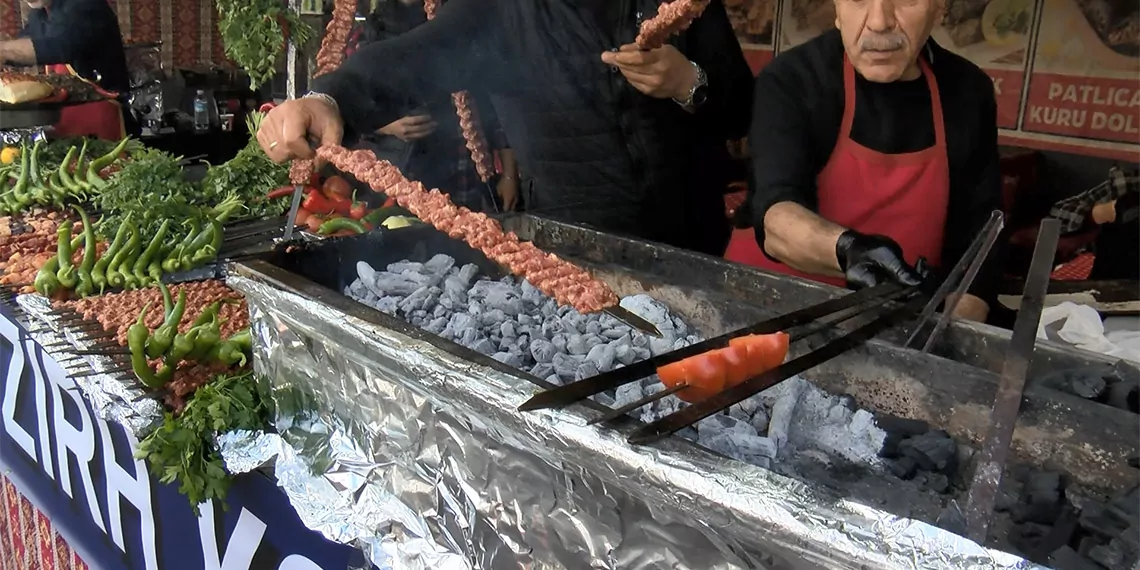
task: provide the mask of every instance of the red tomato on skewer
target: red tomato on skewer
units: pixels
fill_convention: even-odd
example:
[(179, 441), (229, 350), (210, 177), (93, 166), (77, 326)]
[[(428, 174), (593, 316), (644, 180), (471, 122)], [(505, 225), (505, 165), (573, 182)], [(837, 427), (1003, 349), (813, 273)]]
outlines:
[(788, 354), (790, 338), (787, 333), (779, 332), (765, 335), (749, 335), (732, 339), (729, 347), (742, 347), (746, 349), (752, 377), (783, 364)]

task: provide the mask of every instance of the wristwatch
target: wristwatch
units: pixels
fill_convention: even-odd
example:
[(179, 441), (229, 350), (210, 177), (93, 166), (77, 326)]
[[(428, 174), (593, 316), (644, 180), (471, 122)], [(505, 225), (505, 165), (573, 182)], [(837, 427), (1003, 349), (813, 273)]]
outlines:
[(707, 88), (708, 82), (706, 73), (697, 63), (691, 61), (689, 62), (697, 72), (697, 79), (687, 95), (685, 99), (673, 99), (676, 103), (687, 109), (692, 109), (697, 108), (704, 104), (707, 98)]
[(327, 94), (310, 91), (303, 96), (302, 98), (319, 100), (331, 106), (339, 113), (339, 106), (334, 98)]

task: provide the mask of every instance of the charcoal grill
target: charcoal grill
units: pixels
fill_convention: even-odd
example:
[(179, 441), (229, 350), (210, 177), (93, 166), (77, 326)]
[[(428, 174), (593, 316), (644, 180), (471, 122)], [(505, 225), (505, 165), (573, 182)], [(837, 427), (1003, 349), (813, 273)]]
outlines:
[[(587, 268), (622, 296), (645, 293), (663, 302), (707, 338), (841, 295), (836, 289), (730, 264), (723, 260), (605, 234), (534, 217), (506, 216), (503, 226), (542, 248)], [(365, 260), (376, 267), (400, 260), (424, 261), (440, 252), (454, 257), (458, 263), (475, 263), (487, 277), (501, 275), (501, 270), (478, 253), (424, 225), (409, 228), (293, 245), (260, 259), (237, 262), (231, 268), (237, 289), (267, 287), (314, 301), (327, 314), (320, 317), (293, 313), (284, 317), (307, 326), (326, 327), (327, 335), (347, 347), (359, 347), (362, 330), (383, 330), (425, 342), (471, 367), (514, 383), (521, 379), (545, 390), (550, 384), (345, 297), (341, 291), (356, 278), (355, 263)], [(996, 329), (954, 323), (931, 355), (897, 347), (890, 342), (905, 339), (909, 331), (898, 329), (806, 372), (804, 376), (829, 392), (852, 394), (863, 408), (928, 421), (962, 441), (977, 443), (984, 431), (998, 376), (985, 369), (1008, 342), (1008, 334)], [(1137, 474), (1126, 464), (1137, 448), (1134, 435), (1140, 426), (1140, 417), (1047, 389), (1028, 388), (1013, 451), (1017, 461), (1061, 472), (1070, 480), (1094, 489), (1118, 489), (1134, 483)], [(1052, 363), (1090, 363), (1099, 359), (1073, 350), (1046, 346), (1037, 348)], [(947, 346), (963, 336), (971, 338), (971, 354)], [(668, 451), (693, 447), (687, 442), (665, 441), (660, 448)], [(586, 399), (580, 405), (604, 412), (604, 407)], [(356, 399), (381, 398), (381, 394), (356, 394)], [(574, 416), (582, 412), (570, 407), (565, 413)], [(617, 427), (629, 430), (632, 419)], [(334, 322), (318, 322), (335, 314)], [(957, 356), (957, 362), (938, 355)], [(810, 343), (798, 351), (812, 350)], [(284, 308), (265, 307), (270, 312)]]

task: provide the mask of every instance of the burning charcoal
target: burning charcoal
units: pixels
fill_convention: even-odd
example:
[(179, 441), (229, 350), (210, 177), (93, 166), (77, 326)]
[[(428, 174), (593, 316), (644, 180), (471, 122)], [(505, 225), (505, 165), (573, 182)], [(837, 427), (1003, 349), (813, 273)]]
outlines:
[(514, 291), (507, 291), (495, 290), (488, 294), (486, 301), (487, 306), (504, 313), (513, 317), (523, 312), (524, 308), (521, 299), (516, 295)]
[(464, 345), (479, 353), (490, 356), (496, 352), (496, 348), (490, 340), (486, 338), (478, 338), (469, 345), (464, 342)]
[(556, 317), (549, 317), (542, 323), (542, 334), (549, 339), (566, 331), (565, 327), (562, 321)]
[(608, 339), (615, 340), (628, 336), (630, 329), (627, 327), (615, 327), (613, 328), (606, 328), (601, 332), (601, 336)]
[(1108, 405), (1116, 408), (1130, 411), (1134, 413), (1140, 413), (1140, 383), (1128, 379), (1124, 379), (1113, 383), (1107, 388), (1107, 396), (1105, 402)]
[(614, 406), (619, 407), (626, 405), (639, 400), (645, 397), (645, 395), (641, 385), (636, 382), (632, 382), (618, 387), (616, 391)]
[(802, 393), (804, 386), (804, 381), (798, 377), (793, 377), (780, 384), (761, 393), (762, 398), (770, 393), (778, 395), (771, 407), (770, 421), (767, 429), (768, 437), (774, 440), (779, 448), (783, 448), (787, 440), (796, 405)]
[(396, 314), (401, 297), (387, 296), (379, 299), (373, 307), (380, 311), (389, 314)]
[(443, 332), (446, 327), (449, 319), (445, 317), (437, 317), (431, 321), (424, 327), (426, 331), (437, 335)]
[(1048, 565), (1056, 570), (1106, 570), (1102, 566), (1082, 556), (1075, 551), (1068, 545), (1065, 545), (1052, 552), (1049, 558)]
[(631, 335), (631, 345), (636, 348), (648, 348), (649, 344), (649, 337), (639, 332), (633, 332)]
[(614, 348), (606, 344), (599, 344), (592, 347), (585, 357), (588, 361), (592, 362), (599, 372), (607, 372), (612, 370), (616, 355)]
[(473, 345), (476, 341), (484, 338), (477, 329), (473, 328), (464, 329), (461, 335), (457, 335), (458, 341), (461, 344), (469, 348), (473, 348)]
[(414, 326), (422, 328), (424, 321), (423, 317), (419, 317), (413, 316), (409, 322)]
[(580, 334), (574, 334), (568, 338), (566, 345), (566, 349), (570, 354), (577, 355), (584, 355), (588, 353), (589, 348), (586, 344), (584, 336)]
[(573, 380), (584, 357), (559, 353), (554, 356), (552, 360), (552, 364), (557, 375), (565, 380)]
[(662, 337), (654, 337), (649, 340), (649, 348), (653, 356), (658, 356), (673, 351), (673, 341), (670, 339)]
[(635, 355), (635, 362), (649, 359), (652, 355), (649, 349), (645, 348), (635, 347), (633, 351)]
[(535, 339), (530, 345), (530, 350), (532, 355), (536, 362), (544, 364), (551, 363), (555, 355), (559, 352), (553, 344), (543, 339)]
[(940, 494), (947, 492), (949, 488), (949, 481), (945, 474), (939, 473), (931, 473), (926, 476), (925, 486), (927, 489)]
[(769, 429), (769, 417), (767, 412), (763, 406), (759, 406), (752, 415), (750, 421), (751, 425), (756, 429), (758, 433), (762, 433), (767, 434)]
[(1062, 480), (1056, 472), (1033, 472), (1026, 481), (1023, 490), (1021, 503), (1015, 507), (1012, 514), (1015, 520), (1022, 520), (1035, 523), (1050, 524), (1056, 521), (1064, 505)]
[(635, 360), (636, 355), (631, 347), (627, 344), (620, 344), (616, 341), (610, 345), (614, 347), (615, 355), (615, 359), (622, 365), (627, 365), (632, 364)]
[(888, 466), (891, 472), (897, 477), (904, 480), (912, 479), (916, 473), (917, 465), (912, 458), (903, 457), (898, 460), (888, 462)]
[(480, 314), (480, 321), (485, 326), (495, 326), (496, 328), (500, 328), (502, 324), (508, 320), (507, 314), (503, 311), (499, 309), (492, 308)]
[(500, 334), (505, 338), (518, 338), (518, 333), (516, 329), (516, 323), (512, 321), (506, 321), (501, 324), (500, 329)]
[(403, 273), (417, 273), (421, 272), (424, 266), (423, 263), (407, 261), (401, 261), (387, 265), (387, 271), (398, 274)]
[(523, 364), (522, 356), (518, 353), (504, 352), (498, 352), (492, 355), (492, 358), (508, 366), (515, 368), (521, 368)]
[(583, 360), (579, 366), (575, 376), (575, 380), (580, 380), (598, 375), (600, 372), (595, 364), (589, 360)]
[(443, 254), (437, 254), (424, 264), (423, 269), (439, 278), (446, 276), (454, 266), (456, 262), (454, 258)]
[(595, 335), (591, 335), (587, 333), (583, 335), (583, 337), (587, 351), (591, 350), (595, 347), (601, 345), (606, 344), (605, 339)]
[(568, 340), (566, 334), (556, 334), (551, 340), (552, 344), (558, 352), (562, 353), (566, 353), (567, 351)]
[(584, 332), (591, 335), (600, 335), (602, 331), (602, 327), (600, 323), (597, 319), (590, 319), (586, 324)]
[(540, 363), (533, 366), (530, 371), (531, 374), (539, 378), (546, 378), (554, 373), (554, 369), (552, 365)]
[(921, 435), (905, 439), (898, 446), (900, 452), (903, 456), (912, 458), (921, 469), (928, 471), (942, 471), (956, 466), (957, 452), (957, 444), (949, 435), (942, 431), (934, 430)]
[(1104, 392), (1106, 385), (1105, 376), (1112, 374), (1112, 369), (1105, 365), (1100, 365), (1063, 370), (1048, 374), (1038, 379), (1037, 383), (1046, 387), (1088, 399), (1096, 399)]
[(371, 283), (366, 281), (365, 284), (375, 293), (379, 296), (388, 295), (393, 295), (406, 296), (412, 294), (424, 284), (424, 280), (416, 279), (410, 277), (404, 274), (399, 274), (388, 272), (377, 272)]
[(1135, 562), (1135, 560), (1127, 561), (1128, 556), (1125, 550), (1125, 546), (1123, 542), (1117, 539), (1113, 539), (1106, 545), (1102, 545), (1094, 547), (1089, 551), (1088, 558), (1102, 565), (1106, 568), (1113, 569), (1119, 568), (1124, 569), (1129, 562)]

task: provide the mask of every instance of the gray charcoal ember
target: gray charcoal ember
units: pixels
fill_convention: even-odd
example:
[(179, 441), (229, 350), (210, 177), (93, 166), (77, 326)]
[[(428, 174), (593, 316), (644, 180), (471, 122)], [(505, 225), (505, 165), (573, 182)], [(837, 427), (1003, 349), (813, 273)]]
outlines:
[(357, 274), (360, 279), (366, 286), (374, 281), (377, 271), (369, 263), (360, 260), (356, 265)]
[(687, 339), (683, 338), (677, 338), (673, 343), (672, 350), (678, 350), (687, 346), (690, 344)]
[(519, 314), (517, 318), (517, 322), (520, 327), (533, 325), (538, 323), (536, 317), (526, 314)]
[(749, 421), (752, 414), (745, 410), (741, 403), (739, 403), (732, 406), (728, 409), (728, 414), (733, 418), (744, 421)]
[(365, 285), (364, 286), (363, 278), (359, 278), (355, 280), (348, 286), (344, 290), (345, 295), (354, 298), (364, 298), (367, 294), (371, 293)]
[(565, 380), (573, 380), (584, 357), (558, 353), (554, 356), (551, 363), (557, 375)]
[(562, 385), (564, 382), (562, 378), (556, 374), (552, 374), (545, 378), (548, 383), (556, 385)]
[(776, 442), (778, 447), (782, 449), (788, 440), (791, 423), (794, 417), (795, 408), (805, 387), (805, 381), (797, 375), (761, 393), (762, 400), (772, 392), (777, 396), (771, 406), (771, 411), (769, 423), (767, 430), (768, 436)]
[(457, 276), (452, 276), (445, 279), (443, 283), (443, 298), (441, 302), (445, 299), (452, 305), (461, 305), (467, 303), (467, 291), (468, 285), (462, 279)]
[(456, 313), (451, 316), (443, 335), (453, 338), (460, 338), (465, 334), (467, 330), (474, 330), (476, 326), (475, 318), (465, 313)]
[(586, 347), (588, 351), (599, 345), (607, 344), (607, 340), (599, 336), (587, 333), (583, 335), (583, 336)]
[(649, 348), (650, 338), (649, 336), (636, 331), (631, 333), (631, 343), (633, 347), (640, 348)]
[(463, 331), (461, 335), (457, 335), (459, 343), (469, 348), (473, 348), (474, 343), (478, 340), (485, 339), (477, 329), (473, 328), (468, 328)]
[(484, 326), (493, 326), (497, 328), (501, 328), (502, 324), (508, 320), (507, 315), (503, 310), (492, 308), (480, 314), (480, 320)]
[(475, 351), (488, 356), (493, 355), (497, 350), (493, 343), (488, 338), (479, 338), (467, 346)]
[(579, 323), (578, 319), (581, 315), (574, 313), (572, 314), (568, 314), (561, 317), (563, 328), (567, 333), (579, 334), (583, 331), (579, 327)]
[(509, 291), (496, 290), (489, 293), (485, 301), (487, 306), (495, 309), (513, 317), (523, 312), (524, 308), (522, 301), (513, 290)]
[(564, 334), (556, 334), (549, 340), (555, 348), (557, 352), (563, 353), (567, 353), (568, 337)]
[(584, 333), (592, 335), (600, 335), (603, 329), (598, 319), (592, 317), (586, 324)]
[(627, 365), (632, 364), (635, 360), (636, 355), (632, 348), (627, 344), (620, 344), (617, 340), (609, 345), (614, 347), (615, 355), (615, 359), (622, 365)]
[(593, 363), (599, 372), (607, 372), (613, 369), (613, 367), (616, 355), (613, 347), (607, 344), (599, 344), (590, 349), (586, 356), (587, 360)]
[(446, 312), (451, 312), (466, 305), (466, 300), (460, 300), (445, 290), (438, 302), (440, 307), (442, 307)]
[(541, 328), (543, 336), (549, 339), (554, 337), (554, 336), (565, 332), (565, 326), (559, 318), (555, 317), (547, 317), (543, 323)]
[(601, 332), (601, 336), (613, 340), (620, 339), (629, 335), (630, 331), (629, 327), (615, 327), (613, 328), (606, 328)]
[(432, 309), (432, 318), (438, 318), (446, 316), (449, 311), (448, 308), (442, 305), (438, 304)]
[(423, 317), (417, 317), (413, 316), (409, 322), (414, 326), (422, 328), (425, 322)]
[(425, 318), (427, 315), (427, 311), (426, 311), (422, 309), (418, 309), (418, 310), (413, 311), (411, 315), (413, 318), (417, 318), (417, 317), (421, 319)]
[(753, 396), (742, 401), (734, 406), (737, 407), (745, 414), (749, 417), (755, 414), (756, 411), (762, 408), (762, 404), (758, 397)]
[(516, 323), (512, 321), (504, 321), (500, 326), (500, 333), (503, 338), (518, 338), (518, 332), (516, 327)]
[(469, 297), (467, 309), (467, 313), (474, 317), (480, 317), (484, 312), (484, 307), (482, 303), (475, 299)]
[(540, 306), (540, 313), (545, 317), (557, 316), (558, 314), (559, 306), (555, 300), (549, 298)]
[(618, 387), (616, 390), (614, 406), (621, 407), (639, 400), (646, 396), (640, 383), (636, 382), (632, 382)]
[(512, 352), (498, 352), (492, 355), (492, 358), (506, 365), (518, 369), (522, 367), (524, 363), (521, 354)]
[(577, 355), (584, 355), (588, 353), (589, 347), (587, 346), (585, 337), (580, 334), (574, 334), (567, 339), (566, 349), (570, 354)]
[(449, 273), (455, 265), (456, 261), (450, 256), (443, 254), (437, 254), (423, 264), (423, 270), (439, 277), (443, 277)]
[(541, 304), (545, 301), (545, 297), (543, 293), (532, 285), (529, 281), (524, 280), (520, 287), (521, 291), (521, 296), (524, 301), (530, 304), (535, 305)]
[(703, 341), (703, 338), (697, 335), (690, 335), (686, 337), (686, 339), (689, 345), (696, 344)]
[(665, 332), (666, 328), (671, 331), (674, 327), (667, 307), (648, 295), (641, 294), (623, 298), (620, 302), (620, 306), (656, 325), (661, 332)]
[(514, 345), (520, 352), (529, 353), (530, 339), (528, 335), (523, 334), (518, 337), (514, 340)]
[(673, 323), (674, 333), (677, 337), (684, 337), (688, 335), (688, 326), (682, 319), (678, 317), (674, 317), (672, 320)]
[(571, 314), (572, 313), (576, 314), (573, 308), (568, 306), (556, 306), (556, 313), (560, 318)]
[(437, 335), (443, 332), (447, 325), (448, 321), (447, 317), (437, 317), (429, 322), (424, 328), (426, 331)]
[[(379, 296), (390, 295), (406, 296), (411, 294), (425, 284), (426, 279), (417, 279), (407, 275), (388, 272), (377, 272), (372, 282), (364, 282), (370, 289)], [(414, 274), (418, 276), (422, 278), (419, 274)]]
[(635, 355), (634, 361), (636, 362), (648, 359), (652, 357), (652, 354), (648, 348), (635, 347), (633, 351)]
[(373, 307), (380, 311), (389, 314), (396, 314), (401, 298), (393, 296), (386, 296), (377, 300)]
[(595, 364), (589, 360), (583, 360), (579, 365), (575, 376), (575, 380), (580, 380), (598, 375), (600, 372)]
[(534, 376), (540, 378), (546, 378), (555, 373), (553, 366), (547, 363), (540, 363), (534, 365), (529, 372)]
[(654, 337), (649, 340), (649, 348), (652, 356), (658, 356), (673, 351), (673, 340), (668, 338), (660, 337)]
[(738, 456), (745, 461), (749, 463), (755, 463), (755, 458), (764, 457), (762, 458), (775, 459), (778, 452), (775, 442), (769, 438), (757, 435), (751, 435), (741, 432), (732, 432), (728, 434), (730, 440), (738, 450)]
[(767, 434), (769, 429), (769, 417), (766, 410), (763, 406), (759, 406), (751, 417), (750, 422), (753, 427), (760, 433)]
[(613, 408), (614, 406), (614, 398), (610, 395), (606, 393), (600, 393), (592, 396), (593, 400), (606, 407)]
[(404, 273), (408, 272), (413, 273), (420, 273), (425, 265), (422, 263), (409, 261), (401, 261), (392, 263), (387, 266), (387, 271), (394, 273)]
[(901, 455), (912, 458), (921, 469), (928, 471), (943, 471), (952, 467), (956, 467), (957, 453), (957, 444), (945, 431), (933, 430), (924, 434), (906, 439), (899, 443), (898, 448)]

